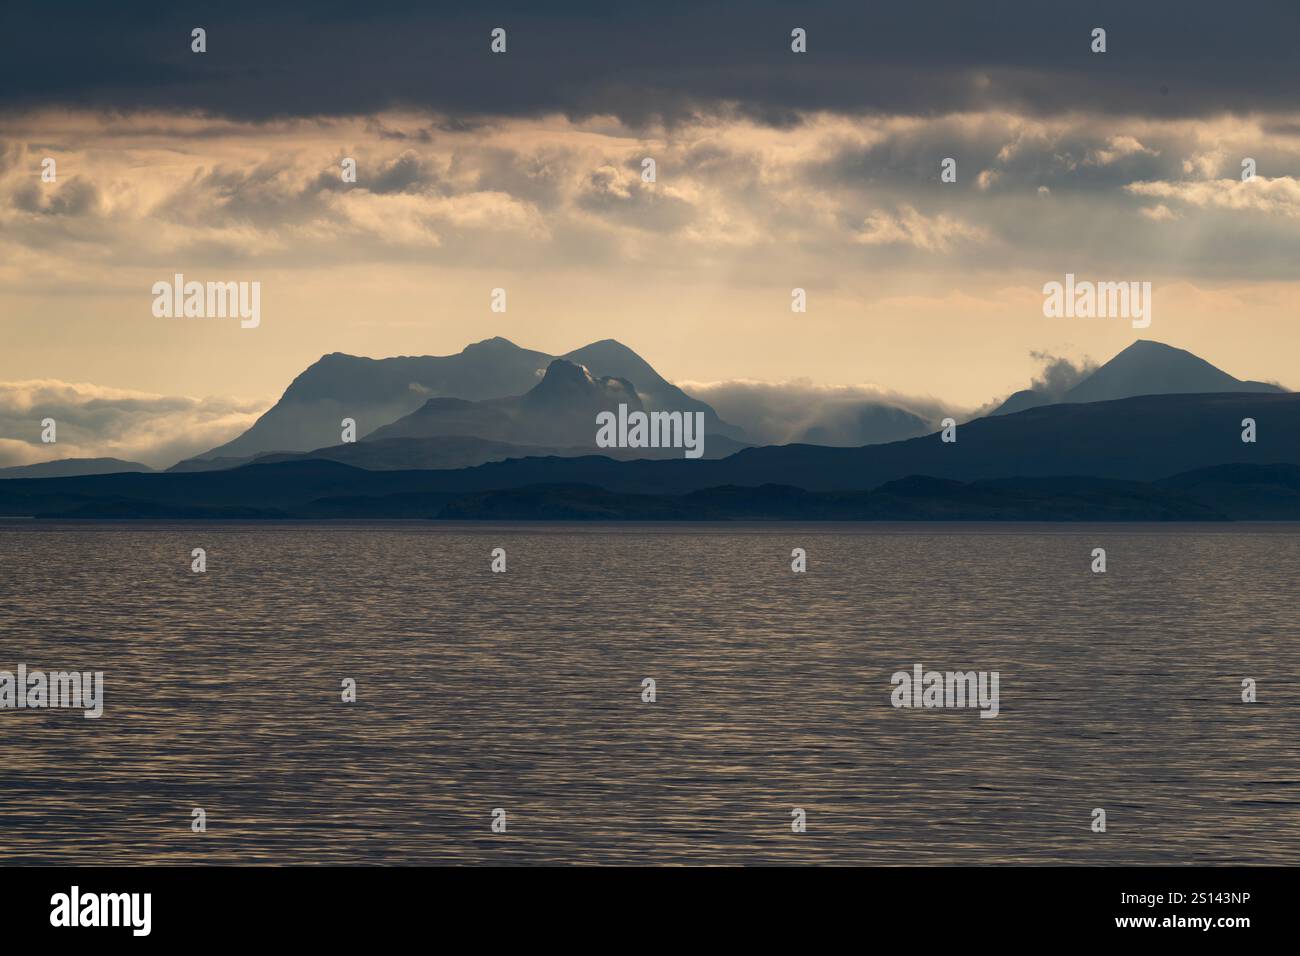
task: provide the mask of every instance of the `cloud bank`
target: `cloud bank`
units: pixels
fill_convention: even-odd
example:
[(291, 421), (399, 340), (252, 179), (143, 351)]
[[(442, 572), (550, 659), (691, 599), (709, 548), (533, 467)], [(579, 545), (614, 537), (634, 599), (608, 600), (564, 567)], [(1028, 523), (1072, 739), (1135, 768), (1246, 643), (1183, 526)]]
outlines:
[[(708, 271), (749, 282), (794, 268), (824, 287), (848, 267), (941, 273), (950, 287), (970, 277), (1008, 270), (1117, 270), (1140, 261), (1146, 275), (1290, 279), (1300, 243), (1300, 117), (1219, 118), (1205, 121), (1134, 119), (1117, 135), (1114, 120), (1085, 115), (1047, 120), (997, 112), (925, 118), (851, 117), (823, 112), (801, 116), (798, 127), (771, 127), (720, 114), (672, 127), (631, 128), (610, 117), (586, 121), (515, 119), (448, 129), (447, 118), (421, 114), (243, 123), (184, 115), (31, 114), (9, 120), (0, 147), (0, 284), (126, 288), (143, 280), (134, 269), (165, 273), (183, 261), (206, 267), (325, 268), (340, 263), (436, 264), (466, 269), (505, 259), (526, 269)], [(1259, 165), (1255, 180), (1240, 182), (1238, 161), (1247, 156)], [(957, 183), (940, 182), (942, 159), (956, 159)], [(357, 161), (357, 182), (345, 182), (339, 171), (345, 158)], [(57, 162), (57, 182), (40, 182), (41, 162)], [(642, 180), (645, 157), (657, 161), (657, 181)]]
[(750, 381), (686, 382), (679, 385), (691, 395), (712, 405), (723, 419), (743, 428), (751, 441), (757, 444), (808, 443), (841, 446), (855, 446), (901, 440), (937, 431), (939, 421), (949, 413), (936, 399), (903, 395), (870, 385), (826, 386), (803, 380), (777, 383)]
[[(266, 402), (243, 402), (230, 399), (169, 396), (53, 380), (0, 382), (0, 468), (66, 458), (110, 457), (142, 462), (158, 469), (227, 441), (250, 426), (266, 407)], [(48, 417), (56, 421), (56, 443), (42, 443), (42, 421)]]
[[(685, 121), (725, 104), (770, 126), (793, 122), (798, 113), (824, 109), (861, 115), (892, 113), (919, 116), (995, 109), (1045, 117), (1083, 110), (1114, 116), (1204, 117), (1288, 108), (1300, 95), (1293, 40), (1300, 31), (1300, 10), (1287, 0), (1260, 0), (1239, 16), (1208, 0), (1099, 0), (1075, 7), (1024, 0), (972, 6), (967, 0), (933, 0), (924, 4), (870, 4), (820, 0), (793, 5), (775, 0), (750, 0), (739, 17), (734, 4), (705, 0), (559, 0), (540, 7), (529, 0), (499, 0), (489, 8), (443, 0), (387, 0), (383, 2), (228, 0), (216, 6), (180, 0), (139, 15), (93, 0), (65, 0), (54, 17), (40, 4), (6, 4), (0, 14), (0, 107), (83, 106), (108, 110), (183, 110), (244, 119), (354, 115), (398, 108), (438, 111), (462, 125), (484, 116), (615, 116), (629, 124)], [(1091, 53), (1091, 30), (1099, 25), (1108, 31), (1108, 53)], [(806, 29), (808, 53), (795, 55), (789, 47), (792, 27)], [(507, 29), (507, 53), (490, 53), (490, 30)], [(191, 29), (207, 30), (207, 53), (190, 52)]]

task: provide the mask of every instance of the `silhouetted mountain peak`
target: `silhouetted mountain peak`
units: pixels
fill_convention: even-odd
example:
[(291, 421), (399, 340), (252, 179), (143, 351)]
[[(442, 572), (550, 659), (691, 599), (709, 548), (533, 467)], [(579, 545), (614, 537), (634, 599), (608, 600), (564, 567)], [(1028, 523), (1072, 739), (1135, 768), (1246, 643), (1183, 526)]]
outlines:
[(1204, 365), (1211, 365), (1190, 351), (1163, 343), (1159, 341), (1147, 339), (1137, 339), (1117, 354), (1111, 361), (1126, 355), (1145, 358), (1181, 356), (1192, 359)]
[(1208, 393), (1240, 391), (1247, 392), (1281, 392), (1280, 388), (1263, 383), (1239, 380), (1190, 352), (1155, 341), (1139, 339), (1127, 347), (1081, 382), (1065, 393), (1063, 400), (1067, 402), (1103, 401), (1140, 395)]
[(520, 347), (506, 338), (498, 336), (493, 337), (469, 344), (463, 349), (461, 354), (472, 354), (476, 352), (487, 352), (508, 350), (521, 351)]
[(587, 367), (564, 359), (556, 359), (550, 363), (541, 381), (522, 398), (531, 406), (544, 405), (561, 405), (573, 410), (612, 406), (624, 402), (634, 409), (641, 409), (642, 405), (635, 386), (625, 379), (613, 376), (595, 378)]
[(1009, 414), (1048, 404), (1108, 401), (1145, 395), (1174, 394), (1204, 394), (1228, 392), (1279, 393), (1287, 390), (1273, 384), (1239, 380), (1189, 351), (1152, 340), (1138, 339), (1063, 393), (1038, 388), (1019, 391), (1008, 398), (991, 415)]
[(1122, 350), (1100, 368), (1137, 362), (1178, 364), (1187, 368), (1208, 369), (1220, 371), (1208, 362), (1188, 351), (1153, 340), (1138, 339)]
[(562, 359), (555, 359), (547, 366), (544, 376), (533, 391), (564, 388), (587, 390), (594, 386), (595, 381), (589, 370), (585, 366)]
[(574, 350), (568, 354), (585, 353), (616, 358), (630, 359), (641, 362), (645, 361), (635, 351), (617, 340), (611, 338), (597, 341), (589, 344), (579, 349)]
[(667, 384), (651, 365), (632, 349), (614, 339), (604, 339), (565, 354), (564, 358), (586, 366), (610, 370), (612, 374), (628, 377), (635, 376), (643, 388), (657, 387), (661, 384)]
[(338, 351), (322, 355), (319, 359), (298, 375), (297, 380), (306, 379), (323, 372), (332, 374), (342, 370), (350, 369), (364, 363), (371, 363), (377, 360)]

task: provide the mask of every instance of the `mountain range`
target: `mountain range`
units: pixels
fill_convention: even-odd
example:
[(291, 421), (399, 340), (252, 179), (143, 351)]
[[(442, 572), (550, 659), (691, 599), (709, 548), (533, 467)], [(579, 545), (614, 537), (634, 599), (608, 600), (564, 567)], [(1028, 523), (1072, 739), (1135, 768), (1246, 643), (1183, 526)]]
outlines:
[[(704, 412), (706, 436), (734, 440), (733, 450), (746, 440), (741, 430), (721, 420), (710, 406), (687, 395), (665, 379), (631, 349), (613, 340), (599, 341), (560, 356), (524, 349), (499, 336), (470, 345), (456, 355), (374, 359), (334, 353), (322, 357), (293, 380), (277, 403), (239, 437), (179, 465), (179, 470), (196, 470), (206, 461), (220, 467), (245, 462), (264, 453), (304, 452), (339, 444), (341, 420), (354, 419), (360, 439), (397, 437), (396, 433), (373, 434), (420, 410), (425, 413), (400, 431), (425, 437), (454, 434), (527, 445), (585, 445), (594, 451), (594, 413), (577, 436), (568, 428), (543, 428), (549, 439), (528, 431), (526, 426), (540, 424), (536, 415), (513, 429), (508, 419), (519, 408), (489, 403), (531, 395), (543, 382), (556, 359), (585, 370), (588, 387), (606, 392), (617, 387), (634, 392), (641, 408), (660, 411)], [(537, 408), (564, 385), (565, 375), (528, 400)], [(578, 403), (593, 404), (593, 395), (579, 396)], [(462, 430), (447, 431), (462, 416)]]
[[(606, 339), (557, 357), (519, 347), (500, 337), (469, 345), (457, 356), (369, 359), (335, 353), (323, 357), (295, 379), (278, 402), (246, 432), (230, 442), (172, 466), (173, 471), (226, 469), (258, 461), (265, 463), (300, 458), (323, 458), (369, 468), (452, 468), (540, 455), (567, 457), (596, 453), (616, 458), (677, 456), (672, 450), (620, 451), (594, 447), (594, 413), (626, 403), (631, 409), (701, 411), (705, 414), (705, 458), (725, 457), (746, 446), (744, 431), (723, 421), (712, 408), (667, 382), (630, 348)], [(1276, 385), (1239, 380), (1187, 351), (1139, 339), (1055, 400), (1042, 388), (1017, 392), (989, 414), (1002, 415), (1054, 403), (1089, 403), (1151, 394), (1285, 391)], [(939, 424), (881, 400), (868, 400), (802, 428), (803, 443), (853, 447), (862, 443), (843, 440), (855, 434), (908, 438), (926, 435)], [(342, 418), (356, 420), (360, 441), (340, 443)]]
[[(964, 484), (1012, 479), (1071, 487), (1080, 480), (1154, 483), (1220, 466), (1247, 470), (1221, 486), (1241, 501), (1256, 497), (1253, 515), (1267, 514), (1277, 486), (1268, 468), (1300, 469), (1300, 394), (1224, 393), (1203, 395), (1154, 395), (1096, 403), (1051, 405), (959, 425), (954, 443), (943, 442), (939, 433), (905, 441), (855, 448), (796, 445), (747, 448), (722, 459), (615, 460), (606, 456), (516, 458), (460, 469), (378, 471), (315, 459), (253, 464), (229, 470), (8, 480), (0, 484), (0, 513), (8, 515), (122, 516), (137, 513), (145, 515), (412, 516), (436, 517), (454, 500), (539, 486), (587, 486), (615, 495), (680, 496), (721, 487), (787, 486), (815, 494), (841, 494), (875, 490), (895, 481), (920, 478)], [(1256, 422), (1257, 442), (1243, 442), (1241, 422), (1248, 417)], [(1249, 491), (1242, 475), (1268, 478)], [(1205, 506), (1232, 517), (1213, 500), (1198, 499)]]
[[(1007, 410), (1015, 395), (992, 414), (957, 425), (954, 442), (943, 441), (937, 431), (904, 440), (852, 447), (805, 444), (746, 446), (712, 410), (669, 384), (627, 348), (608, 340), (556, 358), (492, 338), (455, 356), (374, 360), (328, 355), (297, 378), (276, 406), (236, 440), (163, 473), (130, 472), (58, 477), (28, 472), (0, 483), (0, 514), (78, 517), (482, 517), (801, 518), (1220, 520), (1300, 517), (1300, 396), (1273, 385), (1236, 379), (1189, 353), (1154, 342), (1137, 341), (1053, 403)], [(677, 449), (593, 449), (595, 415), (622, 405), (632, 410), (702, 411), (706, 422), (706, 459), (685, 459)], [(286, 440), (284, 429), (346, 408), (405, 409), (353, 441), (297, 451), (238, 453)], [(421, 393), (463, 387), (476, 397)], [(634, 376), (598, 373), (582, 358)], [(1246, 419), (1254, 420), (1255, 442), (1241, 440)], [(348, 398), (348, 374), (359, 374), (356, 398)], [(317, 423), (321, 434), (338, 435), (338, 423)], [(515, 384), (529, 386), (516, 394), (492, 395)], [(710, 420), (725, 434), (708, 433)]]
[[(727, 434), (739, 432), (721, 423), (712, 409), (673, 388), (656, 385), (662, 381), (647, 365), (623, 360), (623, 366), (635, 368), (642, 380), (651, 382), (650, 403), (643, 399), (640, 389), (626, 378), (611, 376), (597, 377), (586, 367), (567, 359), (551, 359), (531, 388), (521, 395), (475, 400), (452, 397), (431, 397), (414, 410), (365, 434), (359, 441), (333, 444), (303, 452), (262, 452), (245, 458), (231, 458), (219, 453), (230, 450), (232, 443), (212, 451), (209, 456), (186, 460), (168, 469), (175, 471), (220, 470), (256, 461), (266, 463), (303, 458), (324, 458), (368, 468), (443, 468), (462, 467), (510, 458), (546, 455), (569, 457), (599, 453), (617, 457), (682, 457), (681, 448), (598, 449), (595, 443), (597, 413), (627, 407), (629, 411), (670, 410), (705, 411), (705, 457), (723, 457), (747, 446)], [(515, 346), (508, 343), (493, 348), (513, 366)], [(710, 417), (721, 424), (722, 433), (707, 433)], [(261, 424), (260, 420), (245, 435), (251, 435)], [(611, 347), (604, 350), (608, 357), (617, 351)]]

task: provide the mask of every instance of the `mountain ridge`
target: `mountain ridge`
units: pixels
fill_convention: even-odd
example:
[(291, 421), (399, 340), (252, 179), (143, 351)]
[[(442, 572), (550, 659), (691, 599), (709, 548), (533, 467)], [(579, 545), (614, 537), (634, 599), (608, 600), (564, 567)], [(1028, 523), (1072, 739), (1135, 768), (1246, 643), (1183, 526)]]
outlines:
[(30, 464), (0, 468), (0, 479), (80, 476), (129, 472), (152, 473), (154, 469), (143, 463), (110, 457), (96, 457), (92, 458), (70, 458), (56, 459)]
[[(331, 514), (363, 513), (395, 495), (445, 504), (453, 498), (540, 485), (592, 485), (612, 494), (682, 495), (717, 486), (792, 486), (811, 493), (856, 493), (911, 476), (966, 483), (1014, 478), (1021, 481), (1079, 476), (1092, 480), (1156, 483), (1170, 476), (1212, 467), (1245, 468), (1267, 464), (1300, 468), (1300, 394), (1216, 393), (1205, 395), (1159, 395), (1084, 404), (1065, 403), (981, 419), (957, 427), (955, 443), (941, 442), (939, 433), (893, 443), (849, 448), (802, 445), (750, 447), (722, 459), (615, 460), (607, 456), (516, 458), (459, 469), (432, 471), (369, 471), (330, 461), (311, 459), (251, 465), (220, 472), (178, 472), (12, 480), (0, 486), (0, 514), (58, 514), (99, 501), (181, 508), (247, 508), (299, 513), (314, 512), (312, 502), (346, 502)], [(1257, 443), (1241, 442), (1241, 421), (1248, 416), (1257, 421)], [(1289, 485), (1257, 481), (1268, 504), (1268, 489)], [(1211, 475), (1205, 482), (1215, 481), (1241, 500), (1242, 495)]]
[(745, 441), (741, 430), (723, 421), (712, 407), (689, 396), (663, 378), (633, 350), (613, 339), (600, 340), (558, 356), (523, 348), (498, 335), (466, 346), (457, 354), (445, 356), (399, 356), (379, 359), (329, 352), (294, 377), (277, 402), (240, 436), (189, 459), (246, 458), (265, 452), (300, 452), (337, 443), (343, 418), (353, 418), (362, 434), (368, 434), (413, 412), (431, 398), (457, 398), (470, 402), (522, 396), (542, 380), (550, 363), (560, 358), (585, 367), (595, 376), (629, 380), (648, 410), (700, 411), (705, 414), (706, 432)]
[(1032, 388), (1015, 392), (988, 414), (993, 415), (1009, 414), (1048, 404), (1096, 402), (1159, 394), (1207, 394), (1219, 392), (1259, 393), (1282, 393), (1288, 391), (1277, 384), (1238, 379), (1189, 351), (1152, 340), (1138, 339), (1057, 397), (1044, 390)]

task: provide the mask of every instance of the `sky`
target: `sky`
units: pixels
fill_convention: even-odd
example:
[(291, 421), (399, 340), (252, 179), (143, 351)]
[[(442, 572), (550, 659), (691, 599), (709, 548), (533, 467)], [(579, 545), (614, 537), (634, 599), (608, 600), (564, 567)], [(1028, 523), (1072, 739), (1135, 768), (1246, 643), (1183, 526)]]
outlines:
[[(1229, 10), (1213, 3), (746, 3), (364, 3), (165, 5), (7, 5), (0, 14), (0, 466), (49, 459), (38, 421), (47, 414), (78, 423), (59, 455), (104, 454), (162, 465), (221, 443), (246, 428), (306, 366), (324, 354), (447, 354), (494, 335), (552, 354), (614, 337), (701, 398), (761, 394), (800, 405), (850, 394), (905, 396), (912, 406), (975, 410), (1045, 374), (1106, 360), (1140, 336), (1188, 349), (1239, 377), (1300, 387), (1297, 263), (1300, 259), (1300, 5), (1276, 2)], [(1045, 318), (1043, 286), (1070, 273), (1087, 280), (1151, 282), (1152, 323), (1142, 330), (1123, 318)], [(261, 283), (261, 323), (154, 316), (152, 285), (180, 273), (188, 280)], [(791, 312), (792, 289), (806, 290), (807, 311)], [(193, 28), (206, 30), (206, 53), (191, 51)], [(494, 288), (506, 289), (506, 312), (490, 310)], [(506, 30), (506, 52), (490, 51), (495, 27)], [(793, 29), (806, 31), (806, 53), (791, 51)], [(342, 180), (342, 160), (356, 160), (356, 183)], [(1106, 52), (1092, 52), (1096, 27), (1106, 30)], [(940, 179), (947, 158), (955, 160), (956, 182)], [(643, 181), (644, 159), (655, 160), (655, 182)]]

